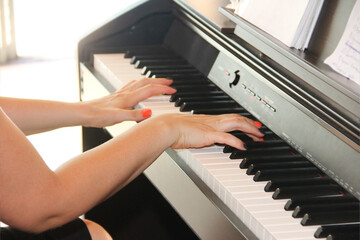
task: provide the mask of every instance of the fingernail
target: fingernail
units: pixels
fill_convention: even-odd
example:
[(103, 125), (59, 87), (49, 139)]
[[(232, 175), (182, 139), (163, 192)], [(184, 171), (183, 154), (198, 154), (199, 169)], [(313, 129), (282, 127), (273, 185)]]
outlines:
[(254, 121), (254, 122), (257, 127), (261, 127), (262, 125), (260, 122), (256, 121)]
[(145, 109), (143, 110), (142, 111), (142, 116), (145, 118), (147, 118), (151, 116), (152, 114), (152, 113), (151, 109)]

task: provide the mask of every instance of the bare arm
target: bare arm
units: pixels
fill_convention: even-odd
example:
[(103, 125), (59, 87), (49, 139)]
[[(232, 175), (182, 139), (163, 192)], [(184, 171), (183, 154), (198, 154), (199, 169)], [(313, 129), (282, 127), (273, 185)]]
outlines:
[(93, 127), (100, 127), (109, 126), (127, 120), (141, 121), (147, 117), (142, 114), (144, 110), (130, 110), (141, 101), (154, 95), (165, 94), (171, 94), (176, 91), (169, 87), (172, 81), (165, 79), (151, 79), (147, 78), (139, 81), (134, 81), (125, 86), (120, 90), (105, 97), (86, 102), (70, 103), (55, 101), (28, 99), (23, 99), (0, 97), (0, 106), (15, 124), (27, 135), (46, 131), (62, 127), (75, 126), (79, 125)]
[(188, 116), (179, 114), (165, 115), (143, 121), (122, 135), (117, 137), (98, 147), (76, 157), (61, 167), (55, 172), (50, 171), (23, 134), (6, 116), (4, 112), (0, 112), (0, 203), (0, 214), (1, 220), (8, 224), (21, 229), (31, 231), (42, 231), (62, 224), (78, 216), (105, 199), (135, 178), (147, 167), (168, 147), (178, 148), (199, 147), (210, 145), (216, 142), (227, 144), (243, 150), (243, 145), (240, 140), (225, 132), (235, 130), (241, 130), (247, 133), (255, 139), (264, 136), (259, 131), (253, 121), (236, 115), (208, 116)]

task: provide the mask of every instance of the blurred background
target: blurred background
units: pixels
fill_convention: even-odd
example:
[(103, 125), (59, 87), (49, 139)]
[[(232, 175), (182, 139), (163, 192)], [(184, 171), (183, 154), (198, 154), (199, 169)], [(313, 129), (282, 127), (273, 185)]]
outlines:
[[(95, 29), (115, 14), (137, 1), (134, 0), (15, 0), (0, 0), (0, 57), (0, 96), (57, 100), (70, 102), (79, 101), (78, 82), (76, 70), (76, 45), (80, 38), (93, 29)], [(50, 168), (55, 169), (65, 161), (81, 153), (81, 127), (72, 127), (60, 129), (45, 133), (33, 135), (28, 137)]]

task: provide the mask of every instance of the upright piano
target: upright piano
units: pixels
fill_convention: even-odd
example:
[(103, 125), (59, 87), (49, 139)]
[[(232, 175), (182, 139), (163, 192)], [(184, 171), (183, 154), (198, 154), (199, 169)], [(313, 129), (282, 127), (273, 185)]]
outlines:
[[(209, 0), (205, 1), (185, 0), (139, 0), (113, 17), (80, 40), (78, 48), (79, 81), (82, 101), (106, 95), (119, 89), (129, 81), (146, 77), (163, 77), (173, 79), (177, 93), (171, 96), (156, 96), (142, 102), (136, 107), (152, 109), (154, 115), (172, 112), (187, 114), (213, 114), (236, 113), (263, 123), (264, 141), (254, 142), (241, 132), (230, 132), (247, 143), (248, 151), (242, 151), (226, 146), (215, 145), (199, 149), (178, 150), (168, 149), (136, 180), (113, 197), (88, 212), (85, 216), (100, 223), (117, 239), (266, 239), (271, 240), (294, 239), (359, 239), (360, 159), (359, 133), (360, 125), (360, 86), (328, 68), (323, 61), (333, 50), (338, 42), (355, 1), (325, 1), (312, 41), (305, 52), (290, 48), (237, 16), (225, 7), (229, 1)], [(105, 129), (83, 128), (83, 140), (84, 150), (90, 149), (125, 131), (137, 123), (125, 122)]]

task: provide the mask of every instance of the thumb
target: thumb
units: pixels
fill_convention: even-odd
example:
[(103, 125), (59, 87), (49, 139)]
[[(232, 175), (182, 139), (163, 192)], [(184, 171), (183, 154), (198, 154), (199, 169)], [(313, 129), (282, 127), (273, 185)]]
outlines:
[(136, 121), (138, 122), (144, 120), (148, 118), (152, 115), (152, 113), (151, 109), (137, 109), (135, 110), (121, 110), (118, 116), (119, 116), (118, 122), (126, 121)]

